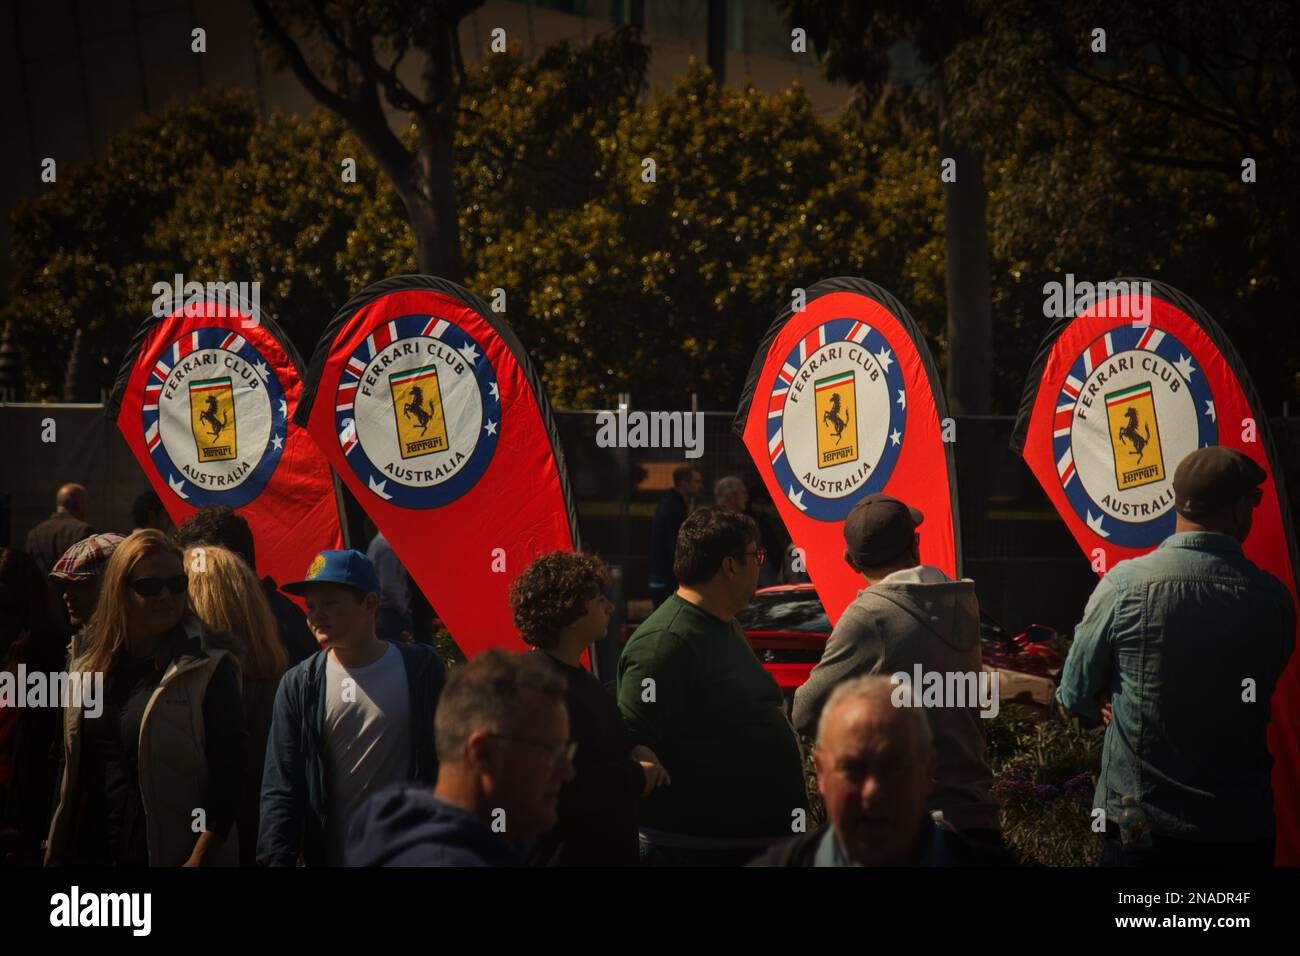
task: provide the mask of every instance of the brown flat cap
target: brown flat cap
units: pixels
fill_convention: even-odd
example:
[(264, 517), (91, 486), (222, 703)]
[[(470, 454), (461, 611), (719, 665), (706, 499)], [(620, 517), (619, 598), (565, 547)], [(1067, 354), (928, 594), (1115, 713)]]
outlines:
[(845, 521), (843, 532), (848, 550), (860, 565), (879, 566), (889, 563), (904, 553), (912, 542), (915, 530), (923, 521), (922, 512), (885, 493), (875, 493), (864, 498), (854, 506)]
[(1193, 451), (1180, 462), (1174, 475), (1175, 508), (1179, 514), (1193, 520), (1220, 512), (1242, 497), (1252, 494), (1267, 477), (1266, 471), (1240, 450), (1218, 446), (1212, 446)]

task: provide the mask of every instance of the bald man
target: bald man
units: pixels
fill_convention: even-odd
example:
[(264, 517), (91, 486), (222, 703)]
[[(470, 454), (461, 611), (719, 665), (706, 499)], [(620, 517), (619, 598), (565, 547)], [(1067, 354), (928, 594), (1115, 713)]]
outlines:
[(836, 867), (857, 866), (937, 866), (982, 865), (1006, 861), (969, 844), (952, 826), (933, 819), (926, 809), (934, 758), (933, 741), (927, 716), (909, 686), (897, 687), (887, 676), (869, 675), (842, 682), (833, 691), (819, 719), (814, 757), (818, 773), (818, 785), (829, 822), (817, 830), (778, 844), (748, 865)]
[(73, 482), (60, 487), (56, 495), (56, 511), (31, 530), (26, 539), (26, 551), (37, 563), (44, 574), (48, 574), (66, 551), (78, 542), (92, 535), (95, 531), (86, 523), (88, 494), (85, 487)]

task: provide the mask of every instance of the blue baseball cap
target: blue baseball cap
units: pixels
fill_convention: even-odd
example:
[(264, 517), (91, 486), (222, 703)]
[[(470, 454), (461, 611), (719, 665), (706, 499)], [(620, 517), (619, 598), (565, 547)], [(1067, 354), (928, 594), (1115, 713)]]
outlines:
[(327, 550), (318, 553), (311, 562), (303, 580), (281, 585), (281, 590), (294, 595), (305, 595), (311, 585), (328, 583), (348, 586), (365, 593), (380, 593), (379, 581), (373, 563), (363, 554), (355, 550)]

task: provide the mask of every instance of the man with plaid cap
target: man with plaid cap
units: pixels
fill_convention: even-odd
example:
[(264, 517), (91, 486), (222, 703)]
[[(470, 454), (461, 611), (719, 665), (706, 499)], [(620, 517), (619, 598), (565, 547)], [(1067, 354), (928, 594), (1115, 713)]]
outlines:
[(112, 555), (120, 543), (125, 539), (123, 535), (115, 533), (100, 533), (80, 540), (65, 551), (49, 573), (52, 585), (64, 601), (70, 623), (76, 632), (80, 632), (89, 621), (95, 609), (104, 572)]
[[(1107, 823), (1101, 864), (1127, 866), (1271, 866), (1274, 854), (1275, 825), (1270, 776), (1273, 760), (1266, 743), (1271, 694), (1294, 648), (1296, 621), (1294, 604), (1284, 584), (1246, 558), (1241, 547), (1251, 531), (1253, 509), (1261, 502), (1265, 471), (1240, 450), (1209, 446), (1192, 452), (1178, 465), (1173, 478), (1175, 532), (1151, 553), (1116, 564), (1097, 584), (1076, 630), (1056, 698), (1065, 709), (1094, 720), (1107, 719), (1101, 772), (1093, 802)], [(1124, 844), (1117, 824), (1126, 798), (1131, 798), (1150, 821), (1151, 845)]]

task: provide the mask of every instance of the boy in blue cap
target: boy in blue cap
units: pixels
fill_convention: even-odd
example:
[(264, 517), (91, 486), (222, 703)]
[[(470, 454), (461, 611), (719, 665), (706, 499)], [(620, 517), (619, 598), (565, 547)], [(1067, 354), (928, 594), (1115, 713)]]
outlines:
[(376, 634), (380, 587), (373, 563), (356, 550), (334, 550), (317, 553), (302, 581), (284, 584), (282, 590), (305, 597), (308, 623), (322, 650), (289, 670), (280, 683), (276, 697), (263, 778), (257, 857), (261, 865), (295, 865), (301, 858), (306, 865), (341, 865), (350, 813), (372, 793), (398, 781), (417, 780), (432, 784), (438, 776), (433, 724), (437, 700), (446, 681), (446, 667), (432, 647), (384, 642)]

